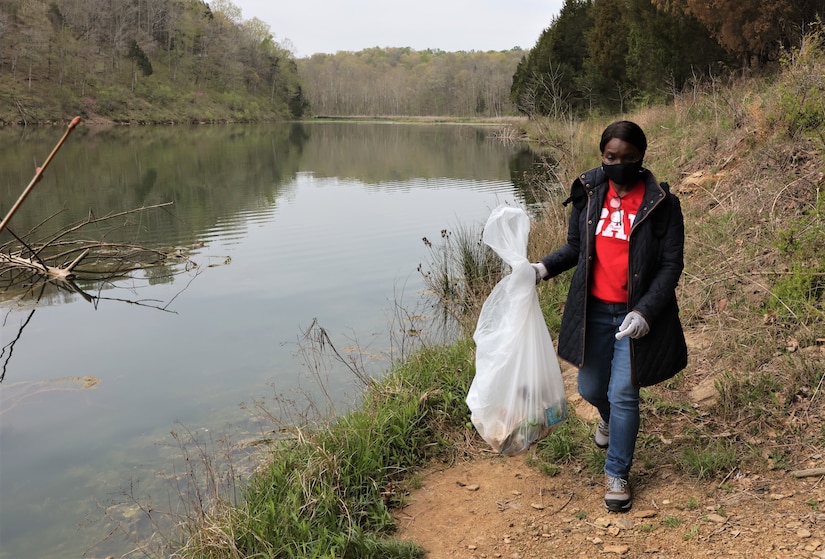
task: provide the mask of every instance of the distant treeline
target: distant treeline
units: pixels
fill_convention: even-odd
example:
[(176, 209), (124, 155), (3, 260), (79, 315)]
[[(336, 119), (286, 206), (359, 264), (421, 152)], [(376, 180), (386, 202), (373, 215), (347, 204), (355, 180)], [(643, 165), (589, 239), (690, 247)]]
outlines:
[(218, 0), (207, 3), (199, 0), (1, 0), (0, 11), (0, 121), (39, 122), (69, 118), (77, 114), (91, 118), (98, 117), (119, 121), (176, 121), (249, 120), (300, 117), (307, 107), (299, 80), (294, 55), (274, 40), (266, 24), (256, 19), (241, 21), (241, 11), (228, 0)]
[(595, 109), (611, 112), (626, 111), (631, 103), (660, 101), (704, 82), (722, 79), (742, 71), (763, 71), (778, 60), (783, 51), (798, 46), (813, 26), (821, 26), (825, 8), (824, 0), (565, 0), (564, 7), (518, 66), (512, 82), (511, 99), (521, 113), (531, 116), (590, 112)]
[(415, 51), (409, 48), (374, 48), (355, 52), (339, 52), (335, 54), (318, 54), (297, 61), (313, 114), (321, 115), (363, 115), (491, 117), (517, 114), (510, 100), (510, 90), (515, 69), (527, 52), (521, 49), (499, 52), (446, 52), (438, 50)]
[(567, 116), (596, 111), (615, 113), (682, 94), (685, 90), (747, 72), (770, 70), (786, 51), (795, 48), (813, 27), (822, 26), (823, 0), (566, 0), (558, 16), (549, 24), (531, 50), (452, 52), (404, 48), (376, 48), (296, 59), (289, 48), (276, 42), (267, 25), (256, 18), (243, 21), (240, 9), (229, 0), (0, 0), (0, 123), (63, 121), (76, 115), (126, 122), (262, 121), (311, 116), (408, 116), (491, 117), (517, 114)]

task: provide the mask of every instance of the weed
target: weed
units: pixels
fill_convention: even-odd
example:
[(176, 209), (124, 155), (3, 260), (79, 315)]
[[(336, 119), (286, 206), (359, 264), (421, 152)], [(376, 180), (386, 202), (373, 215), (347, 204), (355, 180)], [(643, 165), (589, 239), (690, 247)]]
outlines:
[(474, 231), (466, 227), (459, 226), (454, 234), (446, 229), (442, 230), (440, 244), (434, 244), (426, 238), (422, 239), (431, 254), (429, 266), (419, 266), (428, 293), (434, 298), (436, 305), (443, 313), (443, 319), (453, 321), (465, 335), (471, 335), (474, 330), (482, 305), (493, 288), (502, 278), (505, 272), (504, 264), (491, 248), (481, 241), (481, 231)]
[(823, 100), (822, 91), (825, 86), (823, 79), (823, 68), (825, 68), (825, 51), (822, 46), (825, 42), (825, 33), (815, 25), (804, 39), (800, 48), (785, 52), (782, 61), (786, 69), (783, 80), (778, 88), (779, 96), (780, 120), (784, 122), (790, 135), (810, 134), (817, 135), (825, 141), (825, 100)]
[(640, 401), (645, 410), (656, 415), (666, 415), (679, 413), (691, 416), (695, 416), (695, 411), (688, 403), (663, 399), (661, 395), (648, 388), (640, 390)]
[(407, 482), (410, 489), (417, 490), (423, 487), (423, 476), (419, 473), (415, 473), (409, 478)]
[(684, 448), (679, 463), (684, 471), (700, 479), (708, 479), (731, 470), (737, 464), (737, 456), (734, 446), (729, 442), (722, 440), (716, 440), (706, 444), (701, 448), (690, 446)]
[(781, 449), (775, 448), (770, 451), (768, 455), (768, 468), (772, 470), (789, 470), (790, 468), (789, 458), (786, 452)]
[(561, 468), (559, 465), (546, 463), (543, 463), (538, 466), (539, 471), (548, 476), (553, 477), (557, 475), (561, 472)]
[(682, 524), (683, 521), (680, 518), (670, 515), (663, 520), (662, 525), (669, 528), (673, 528), (677, 527)]
[(693, 525), (689, 531), (683, 534), (683, 541), (689, 541), (694, 540), (698, 536), (699, 530), (698, 525)]
[(591, 474), (595, 475), (603, 473), (606, 457), (605, 451), (597, 448), (591, 448), (586, 451), (584, 458), (585, 469)]
[(696, 498), (691, 496), (687, 500), (685, 506), (686, 510), (695, 510), (699, 508), (699, 502)]
[(582, 453), (583, 440), (586, 436), (586, 426), (572, 413), (565, 422), (564, 422), (549, 435), (537, 443), (536, 458), (551, 464), (561, 464), (571, 461)]
[(782, 382), (776, 375), (766, 371), (748, 375), (737, 375), (729, 371), (722, 374), (716, 382), (716, 387), (719, 394), (719, 403), (723, 419), (730, 421), (739, 421), (745, 416), (748, 420), (749, 428), (754, 432), (758, 431), (762, 425), (776, 418), (781, 400), (779, 396), (783, 390)]

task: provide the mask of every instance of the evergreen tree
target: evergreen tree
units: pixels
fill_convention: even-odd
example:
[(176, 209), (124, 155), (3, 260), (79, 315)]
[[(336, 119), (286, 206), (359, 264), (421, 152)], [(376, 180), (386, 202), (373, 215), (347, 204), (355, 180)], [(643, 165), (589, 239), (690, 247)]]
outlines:
[(536, 45), (520, 63), (514, 75), (511, 91), (511, 100), (522, 113), (532, 117), (537, 114), (548, 115), (557, 115), (570, 109), (582, 106), (584, 96), (576, 87), (575, 78), (583, 72), (587, 54), (587, 38), (592, 26), (592, 0), (566, 0), (559, 14), (541, 35)]

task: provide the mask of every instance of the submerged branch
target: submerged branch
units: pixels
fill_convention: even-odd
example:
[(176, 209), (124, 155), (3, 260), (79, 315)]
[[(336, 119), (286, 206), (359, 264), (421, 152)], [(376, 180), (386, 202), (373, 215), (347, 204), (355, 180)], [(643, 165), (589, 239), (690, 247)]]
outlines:
[(66, 238), (86, 227), (143, 212), (168, 206), (172, 203), (164, 203), (98, 217), (91, 215), (80, 223), (74, 224), (37, 242), (22, 239), (9, 230), (17, 242), (10, 242), (0, 247), (0, 278), (4, 279), (0, 288), (7, 290), (17, 285), (30, 283), (34, 276), (45, 282), (88, 281), (104, 281), (127, 278), (130, 274), (163, 265), (183, 263), (186, 271), (196, 267), (182, 248), (153, 248), (131, 243), (106, 242), (92, 239)]

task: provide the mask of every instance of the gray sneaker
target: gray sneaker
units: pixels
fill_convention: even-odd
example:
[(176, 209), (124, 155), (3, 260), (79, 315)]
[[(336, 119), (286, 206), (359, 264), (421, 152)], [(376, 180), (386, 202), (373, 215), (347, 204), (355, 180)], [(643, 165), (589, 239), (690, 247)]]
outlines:
[(600, 448), (607, 448), (609, 445), (609, 427), (608, 423), (603, 420), (600, 420), (596, 428), (594, 437), (596, 445)]
[(606, 486), (607, 490), (604, 500), (606, 508), (610, 511), (615, 512), (625, 512), (630, 510), (632, 506), (632, 494), (627, 479), (614, 477), (606, 475)]

